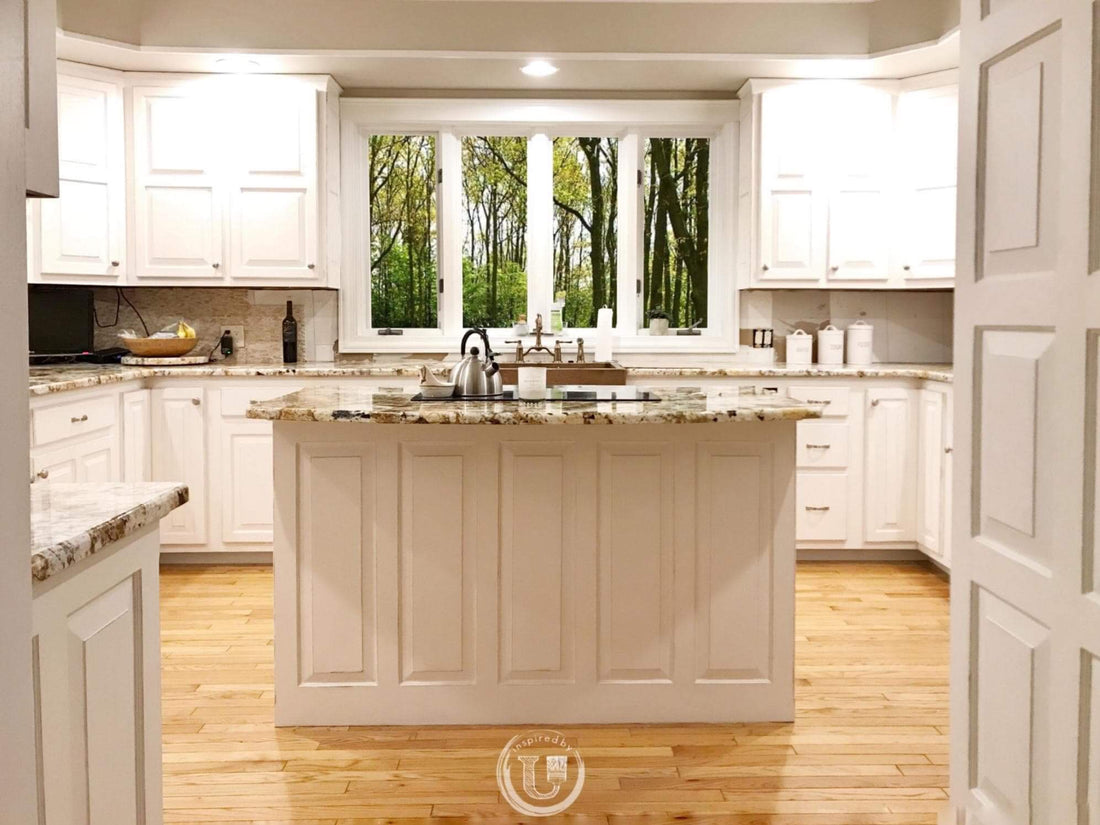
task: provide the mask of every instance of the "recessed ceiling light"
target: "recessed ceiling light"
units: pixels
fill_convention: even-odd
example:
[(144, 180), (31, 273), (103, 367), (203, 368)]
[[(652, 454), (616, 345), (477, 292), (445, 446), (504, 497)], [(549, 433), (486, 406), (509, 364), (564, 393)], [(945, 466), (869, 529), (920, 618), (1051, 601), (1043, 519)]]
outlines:
[(253, 59), (243, 55), (231, 55), (218, 58), (215, 62), (215, 66), (217, 70), (226, 72), (241, 73), (246, 73), (256, 71), (259, 67), (259, 63)]
[(544, 77), (552, 75), (558, 71), (557, 67), (544, 60), (534, 60), (522, 67), (521, 71), (528, 76), (539, 77)]

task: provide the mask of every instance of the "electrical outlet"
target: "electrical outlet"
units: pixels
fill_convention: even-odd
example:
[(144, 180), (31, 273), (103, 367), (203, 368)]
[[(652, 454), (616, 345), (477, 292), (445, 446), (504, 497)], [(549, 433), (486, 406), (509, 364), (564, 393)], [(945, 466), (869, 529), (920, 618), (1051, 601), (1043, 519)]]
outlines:
[(245, 337), (243, 325), (227, 325), (222, 328), (223, 331), (228, 330), (233, 338), (234, 342), (234, 350), (238, 353), (245, 349)]

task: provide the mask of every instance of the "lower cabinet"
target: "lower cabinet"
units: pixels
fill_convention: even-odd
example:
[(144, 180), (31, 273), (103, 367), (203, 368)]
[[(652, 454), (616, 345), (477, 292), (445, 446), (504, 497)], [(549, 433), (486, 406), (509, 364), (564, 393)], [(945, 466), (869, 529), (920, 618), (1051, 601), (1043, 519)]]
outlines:
[(916, 540), (916, 430), (914, 418), (915, 391), (907, 387), (868, 388), (866, 395), (864, 484), (864, 538), (868, 543), (887, 542), (912, 542)]
[(950, 566), (952, 455), (952, 389), (947, 385), (930, 385), (921, 389), (918, 421), (919, 441), (917, 508), (917, 540), (921, 550), (944, 566)]
[(207, 541), (207, 491), (208, 487), (205, 407), (205, 389), (199, 386), (172, 386), (152, 390), (151, 433), (152, 479), (160, 481), (182, 481), (190, 488), (190, 501), (168, 514), (160, 523), (162, 545), (204, 545)]

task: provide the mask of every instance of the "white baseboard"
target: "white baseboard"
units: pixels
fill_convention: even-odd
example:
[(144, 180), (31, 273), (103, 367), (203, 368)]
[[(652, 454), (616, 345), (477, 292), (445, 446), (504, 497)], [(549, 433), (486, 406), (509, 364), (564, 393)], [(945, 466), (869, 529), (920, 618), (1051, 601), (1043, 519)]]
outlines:
[(261, 565), (270, 566), (272, 562), (272, 551), (204, 552), (166, 552), (162, 550), (160, 562), (161, 566), (176, 565)]
[(797, 561), (843, 561), (854, 562), (877, 561), (891, 561), (895, 562), (928, 560), (928, 556), (916, 549), (899, 548), (817, 549), (803, 548), (797, 550)]

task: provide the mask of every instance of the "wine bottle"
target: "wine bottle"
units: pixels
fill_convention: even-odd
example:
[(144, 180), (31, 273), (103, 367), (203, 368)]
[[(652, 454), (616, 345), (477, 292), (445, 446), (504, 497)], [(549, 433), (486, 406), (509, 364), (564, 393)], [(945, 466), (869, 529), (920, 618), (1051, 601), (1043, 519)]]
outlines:
[(287, 312), (282, 324), (283, 359), (285, 363), (296, 363), (298, 359), (298, 325), (293, 315), (293, 301), (287, 300)]

